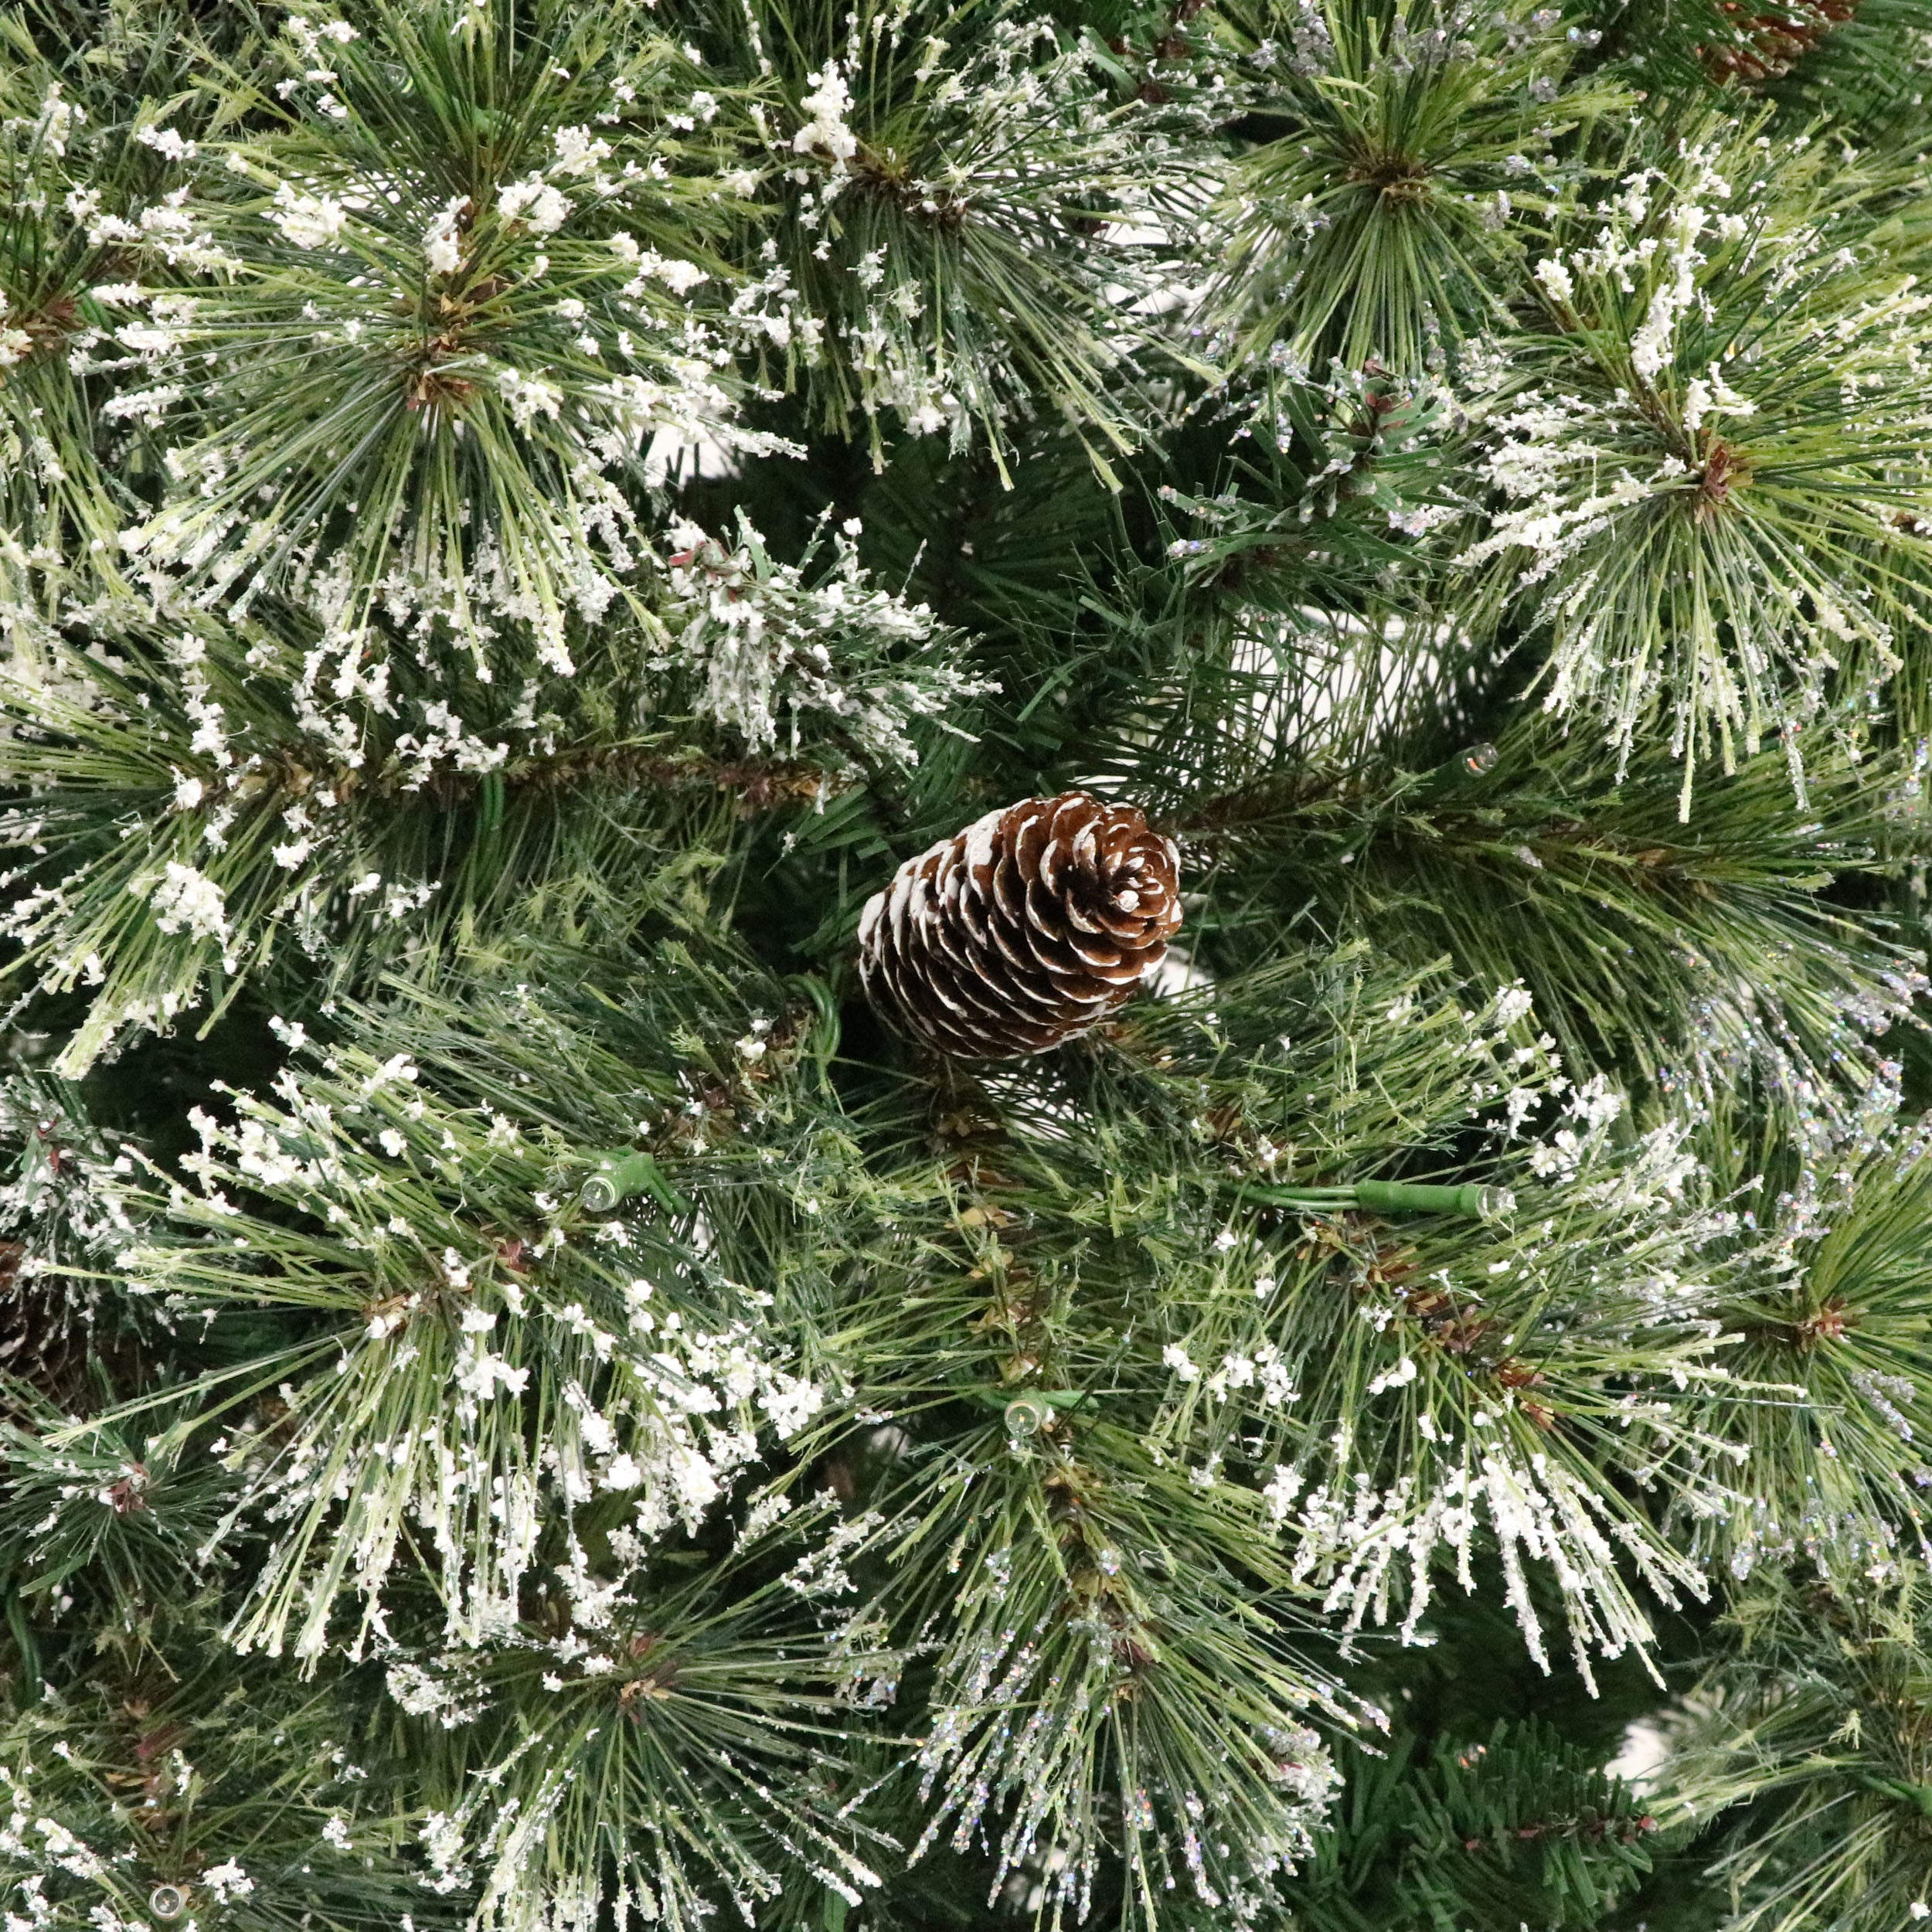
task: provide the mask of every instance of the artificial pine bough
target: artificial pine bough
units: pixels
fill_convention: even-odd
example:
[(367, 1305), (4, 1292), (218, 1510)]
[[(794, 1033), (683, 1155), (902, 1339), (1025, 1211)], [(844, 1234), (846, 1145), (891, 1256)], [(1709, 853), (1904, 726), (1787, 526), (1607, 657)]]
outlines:
[(6, 1932), (1900, 1932), (1932, 1909), (1932, 1054), (1924, 1037), (1932, 713), (1932, 16), (1924, 0), (0, 0), (0, 1905)]

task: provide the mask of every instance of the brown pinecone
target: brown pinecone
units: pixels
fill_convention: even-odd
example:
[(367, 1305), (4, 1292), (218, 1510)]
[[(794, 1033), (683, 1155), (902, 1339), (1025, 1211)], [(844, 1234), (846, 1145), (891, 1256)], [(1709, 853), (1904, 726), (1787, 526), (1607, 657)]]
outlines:
[(1095, 1026), (1116, 1010), (1161, 959), (1180, 922), (1178, 852), (1172, 841), (1152, 831), (1139, 810), (1075, 791), (997, 810), (904, 865), (862, 910), (859, 930), (862, 975), (872, 1002), (900, 1029), (944, 1054), (968, 1060), (1008, 1059), (1041, 1053)]
[(1787, 74), (1803, 57), (1821, 44), (1833, 28), (1852, 19), (1857, 10), (1857, 0), (1794, 0), (1792, 5), (1768, 14), (1748, 15), (1741, 0), (1720, 0), (1720, 9), (1738, 29), (1738, 39), (1730, 46), (1701, 49), (1706, 68), (1718, 81), (1735, 77), (1748, 84)]

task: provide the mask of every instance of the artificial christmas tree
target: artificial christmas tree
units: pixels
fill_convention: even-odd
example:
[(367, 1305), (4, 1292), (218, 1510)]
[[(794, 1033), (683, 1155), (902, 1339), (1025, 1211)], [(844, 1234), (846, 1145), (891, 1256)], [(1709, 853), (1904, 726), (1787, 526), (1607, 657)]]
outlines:
[(1932, 1286), (1924, 777), (1932, 716), (1932, 233), (1920, 0), (1752, 12), (1702, 2), (733, 0), (9, 1), (0, 14), (0, 807), (9, 1026), (0, 1052), (0, 1889), (9, 1932), (753, 1926), (780, 1931), (1887, 1932), (1932, 1915), (1932, 1640), (1925, 1614)]

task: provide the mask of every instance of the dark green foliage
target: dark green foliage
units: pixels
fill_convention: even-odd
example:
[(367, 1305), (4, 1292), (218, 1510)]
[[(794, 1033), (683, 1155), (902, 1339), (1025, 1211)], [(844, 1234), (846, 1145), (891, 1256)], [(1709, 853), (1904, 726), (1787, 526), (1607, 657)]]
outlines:
[(1467, 1923), (1502, 1923), (1512, 1913), (1548, 1930), (1601, 1924), (1607, 1909), (1648, 1871), (1655, 1824), (1628, 1789), (1602, 1774), (1587, 1750), (1566, 1745), (1554, 1730), (1532, 1722), (1517, 1726), (1499, 1722), (1485, 1738), (1461, 1746), (1440, 1744), (1421, 1765), (1406, 1742), (1372, 1759), (1352, 1753), (1348, 1798), (1321, 1855), (1296, 1887), (1298, 1921), (1315, 1932), (1451, 1932)]

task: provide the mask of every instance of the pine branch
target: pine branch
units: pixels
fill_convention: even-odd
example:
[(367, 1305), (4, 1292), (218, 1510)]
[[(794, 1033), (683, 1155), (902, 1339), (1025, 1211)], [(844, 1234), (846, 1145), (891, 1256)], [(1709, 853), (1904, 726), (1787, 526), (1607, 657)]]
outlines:
[[(1492, 447), (1482, 467), (1505, 502), (1458, 562), (1490, 569), (1489, 598), (1550, 640), (1539, 683), (1552, 710), (1593, 718), (1627, 760), (1638, 736), (1665, 731), (1684, 769), (1679, 814), (1687, 818), (1700, 763), (1731, 770), (1772, 735), (1782, 740), (1801, 806), (1812, 743), (1920, 651), (1918, 522), (1927, 478), (1918, 422), (1925, 406), (1913, 359), (1900, 353), (1923, 301), (1910, 269), (1931, 205), (1886, 163), (1841, 167), (1801, 138), (1773, 163), (1764, 119), (1735, 125), (1706, 116), (1668, 129), (1635, 131), (1605, 155), (1623, 184), (1558, 224), (1534, 281), (1543, 317), (1512, 345), (1485, 413)], [(1870, 396), (1853, 413), (1843, 406), (1851, 384)], [(1900, 708), (1917, 716), (1916, 674)]]
[(1797, 1174), (1787, 1151), (1767, 1178), (1751, 1179), (1736, 1290), (1719, 1312), (1735, 1346), (1727, 1358), (1733, 1372), (1764, 1391), (1757, 1399), (1719, 1406), (1708, 1418), (1713, 1436), (1729, 1443), (1736, 1503), (1719, 1518), (1682, 1521), (1682, 1538), (1740, 1577), (1803, 1558), (1832, 1574), (1845, 1566), (1889, 1567), (1900, 1553), (1923, 1557), (1927, 1548), (1923, 1493), (1932, 1483), (1920, 1444), (1932, 1423), (1919, 1393), (1919, 1345), (1925, 1319), (1922, 1265), (1932, 1187), (1926, 1160), (1927, 1125), (1884, 1123), (1837, 1146), (1810, 1148)]
[(611, 1563), (620, 1580), (594, 1593), (583, 1573), (577, 1603), (553, 1597), (549, 1623), (515, 1630), (484, 1659), (453, 1658), (454, 1679), (407, 1665), (390, 1681), (417, 1709), (465, 1729), (469, 1776), (460, 1805), (428, 1838), (438, 1885), (478, 1884), (477, 1923), (513, 1926), (556, 1911), (634, 1913), (680, 1932), (704, 1925), (724, 1899), (749, 1918), (780, 1895), (788, 1873), (809, 1879), (820, 1893), (853, 1905), (880, 1879), (868, 1860), (898, 1849), (852, 1818), (867, 1793), (854, 1787), (845, 1761), (872, 1679), (889, 1687), (898, 1658), (859, 1642), (830, 1641), (811, 1614), (808, 1576), (770, 1573), (801, 1544), (768, 1537), (754, 1553), (764, 1582), (718, 1564), (694, 1581), (651, 1588), (630, 1563)]
[[(421, 1923), (454, 1932), (461, 1901), (425, 1893), (408, 1847), (413, 1798), (401, 1767), (342, 1729), (354, 1692), (346, 1673), (332, 1670), (321, 1685), (301, 1685), (286, 1670), (257, 1668), (245, 1689), (236, 1682), (205, 1626), (172, 1644), (165, 1655), (128, 1665), (109, 1655), (10, 1712), (0, 1730), (0, 1774), (12, 1810), (39, 1821), (33, 1842), (12, 1834), (0, 1852), (0, 1871), (38, 1900), (46, 1922), (63, 1931), (93, 1923), (104, 1906), (131, 1923), (233, 1910), (273, 1932), (297, 1932), (304, 1923), (335, 1932), (371, 1932), (409, 1912)], [(43, 1845), (58, 1860), (50, 1872), (42, 1860)]]
[[(219, 274), (172, 318), (162, 372), (184, 374), (213, 354), (226, 405), (218, 420), (174, 453), (171, 500), (129, 542), (140, 556), (247, 605), (265, 587), (293, 587), (322, 605), (344, 641), (358, 639), (377, 607), (446, 633), (482, 669), (490, 633), (507, 618), (532, 624), (546, 662), (566, 672), (569, 615), (597, 618), (627, 600), (641, 532), (635, 509), (613, 478), (648, 481), (644, 442), (657, 432), (732, 439), (730, 394), (707, 367), (712, 335), (678, 294), (723, 270), (709, 243), (723, 229), (710, 173), (722, 145), (709, 133), (680, 141), (668, 118), (696, 78), (687, 58), (662, 36), (590, 18), (549, 0), (529, 20), (508, 0), (453, 16), (434, 9), (372, 5), (366, 36), (349, 21), (291, 23), (257, 68), (228, 74), (254, 123), (248, 135), (200, 158), (187, 179), (188, 265)], [(658, 241), (699, 255), (662, 256)], [(156, 392), (158, 414), (179, 384)]]
[[(919, 738), (963, 727), (929, 720), (986, 688), (955, 665), (963, 644), (923, 610), (869, 587), (847, 539), (828, 578), (772, 562), (748, 527), (738, 551), (710, 543), (675, 555), (653, 632), (610, 629), (588, 651), (594, 684), (549, 675), (527, 658), (520, 692), (391, 651), (324, 678), (332, 652), (298, 610), (233, 629), (201, 620), (157, 645), (151, 634), (118, 638), (112, 658), (49, 641), (0, 681), (0, 711), (19, 735), (0, 773), (33, 787), (32, 801), (0, 817), (0, 838), (25, 856), (8, 923), (22, 946), (14, 978), (53, 992), (100, 985), (60, 1063), (77, 1073), (134, 1029), (162, 1029), (223, 981), (216, 1015), (250, 976), (310, 985), (301, 1009), (369, 984), (376, 970), (546, 889), (636, 899), (642, 854), (662, 854), (677, 875), (729, 849), (734, 816), (821, 805), (866, 771), (917, 762)], [(312, 965), (281, 966), (292, 944)]]
[(138, 328), (114, 341), (113, 291), (135, 268), (127, 237), (142, 237), (141, 213), (155, 205), (165, 171), (151, 114), (128, 114), (128, 102), (173, 99), (202, 131), (219, 107), (199, 85), (196, 42), (172, 9), (157, 9), (142, 36), (96, 39), (99, 22), (59, 25), (39, 35), (18, 15), (0, 19), (0, 632), (104, 596), (125, 603), (132, 594), (121, 570), (120, 531), (146, 512), (148, 479), (161, 472), (162, 454), (140, 412), (117, 409), (111, 377), (145, 366), (155, 347)]
[(877, 468), (884, 466), (886, 410), (914, 437), (947, 431), (953, 453), (980, 446), (1010, 484), (1014, 423), (1043, 413), (1065, 423), (1103, 478), (1145, 431), (1152, 415), (1139, 358), (1163, 335), (1150, 319), (1189, 260), (1180, 233), (1209, 194), (1215, 163), (1199, 136), (1218, 115), (1218, 100), (1121, 86), (1121, 63), (1093, 38), (978, 0), (896, 12), (869, 5), (850, 15), (821, 0), (781, 9), (760, 3), (719, 20), (735, 69), (770, 75), (768, 100), (752, 110), (764, 145), (754, 163), (776, 194), (775, 267), (748, 264), (744, 311), (765, 320), (772, 350), (758, 359), (761, 375), (804, 392), (815, 423), (845, 437), (862, 434)]
[(66, 1082), (18, 1072), (0, 1080), (0, 1138), (9, 1150), (9, 1176), (0, 1192), (0, 1376), (8, 1379), (0, 1416), (19, 1420), (47, 1403), (72, 1414), (93, 1408), (127, 1385), (142, 1355), (145, 1325), (111, 1289), (119, 1255), (137, 1232), (121, 1204), (117, 1140), (90, 1120), (80, 1094)]
[[(1766, 1104), (1792, 1121), (1849, 1118), (1879, 1080), (1886, 1029), (1917, 1024), (1923, 961), (1907, 925), (1886, 908), (1856, 903), (1859, 879), (1883, 880), (1917, 849), (1917, 813), (1906, 766), (1888, 758), (1821, 761), (1812, 774), (1810, 815), (1795, 822), (1781, 803), (1789, 780), (1782, 761), (1767, 753), (1709, 789), (1692, 828), (1676, 821), (1675, 771), (1664, 747), (1619, 777), (1614, 753), (1560, 735), (1544, 719), (1519, 712), (1497, 736), (1450, 757), (1440, 740), (1414, 748), (1440, 764), (1406, 770), (1383, 762), (1402, 743), (1404, 709), (1433, 690), (1428, 662), (1397, 642), (1368, 664), (1360, 633), (1344, 633), (1325, 656), (1310, 652), (1296, 668), (1301, 692), (1274, 692), (1243, 721), (1248, 753), (1242, 783), (1193, 796), (1162, 774), (1199, 770), (1200, 736), (1219, 706), (1178, 706), (1121, 764), (1202, 862), (1209, 892), (1205, 927), (1242, 957), (1253, 934), (1290, 915), (1418, 961), (1446, 951), (1477, 983), (1504, 984), (1520, 975), (1572, 1064), (1614, 1071), (1653, 1092), (1726, 1093), (1740, 1077), (1760, 1083)], [(1277, 743), (1275, 719), (1308, 716), (1320, 701), (1307, 743)]]
[(1823, 1582), (1804, 1592), (1767, 1573), (1740, 1600), (1735, 1614), (1741, 1648), (1713, 1665), (1675, 1723), (1657, 1807), (1662, 1821), (1725, 1817), (1712, 1874), (1724, 1886), (1737, 1932), (1865, 1932), (1917, 1920), (1928, 1877), (1923, 1847), (1928, 1780), (1919, 1710), (1926, 1676), (1923, 1571), (1910, 1567), (1886, 1578), (1877, 1588), (1842, 1588)]
[(1569, 81), (1577, 42), (1556, 13), (1519, 5), (1499, 9), (1326, 5), (1298, 13), (1270, 7), (1236, 9), (1258, 86), (1257, 118), (1269, 134), (1244, 155), (1224, 213), (1233, 239), (1218, 279), (1219, 308), (1244, 355), (1258, 357), (1279, 344), (1320, 369), (1331, 357), (1351, 371), (1377, 362), (1406, 377), (1440, 363), (1445, 345), (1503, 319), (1526, 236), (1573, 195), (1579, 168), (1568, 134), (1628, 107), (1628, 96), (1604, 80)]
[(1503, 1923), (1512, 1915), (1553, 1927), (1592, 1927), (1648, 1868), (1655, 1825), (1635, 1794), (1604, 1774), (1549, 1726), (1498, 1721), (1485, 1742), (1440, 1744), (1425, 1758), (1406, 1740), (1377, 1759), (1350, 1751), (1351, 1799), (1316, 1859), (1291, 1891), (1298, 1920), (1318, 1932), (1421, 1932), (1462, 1923)]
[[(240, 1645), (316, 1657), (329, 1647), (338, 1597), (361, 1597), (362, 1638), (376, 1627), (390, 1571), (426, 1563), (452, 1631), (478, 1640), (515, 1606), (553, 1498), (587, 1498), (599, 1488), (639, 1492), (637, 1529), (648, 1537), (700, 1519), (731, 1471), (757, 1452), (758, 1403), (782, 1438), (821, 1398), (781, 1360), (778, 1335), (740, 1277), (757, 1275), (760, 1164), (732, 1147), (732, 1089), (764, 1109), (780, 1104), (780, 1070), (804, 1056), (806, 1032), (774, 1038), (732, 979), (684, 957), (684, 986), (733, 1005), (715, 1080), (694, 1092), (685, 1070), (631, 1063), (511, 987), (499, 994), (543, 1081), (538, 1113), (519, 1090), (534, 1074), (492, 1078), (438, 1029), (434, 995), (423, 1012), (424, 1046), (440, 1039), (453, 1091), (439, 1094), (395, 1039), (410, 1008), (372, 1009), (357, 1027), (367, 1043), (330, 1049), (306, 1076), (284, 1075), (274, 1100), (236, 1095), (233, 1127), (199, 1117), (204, 1150), (185, 1161), (196, 1190), (155, 1177), (131, 1199), (167, 1216), (122, 1264), (172, 1322), (219, 1323), (230, 1311), (278, 1311), (282, 1318), (247, 1352), (128, 1410), (168, 1414), (168, 1454), (222, 1424), (219, 1453), (243, 1481), (222, 1534), (251, 1509), (287, 1525), (260, 1558), (230, 1635)], [(702, 1242), (687, 1205), (669, 1226), (593, 1204), (580, 1184), (645, 1129), (639, 1113), (661, 1114), (666, 1141), (692, 1151), (715, 1121), (726, 1178), (742, 1176), (748, 1208), (715, 1199)], [(545, 1417), (538, 1449), (522, 1427), (526, 1401)], [(679, 954), (664, 953), (658, 1001), (681, 969)], [(734, 1221), (752, 1251), (734, 1257)]]

